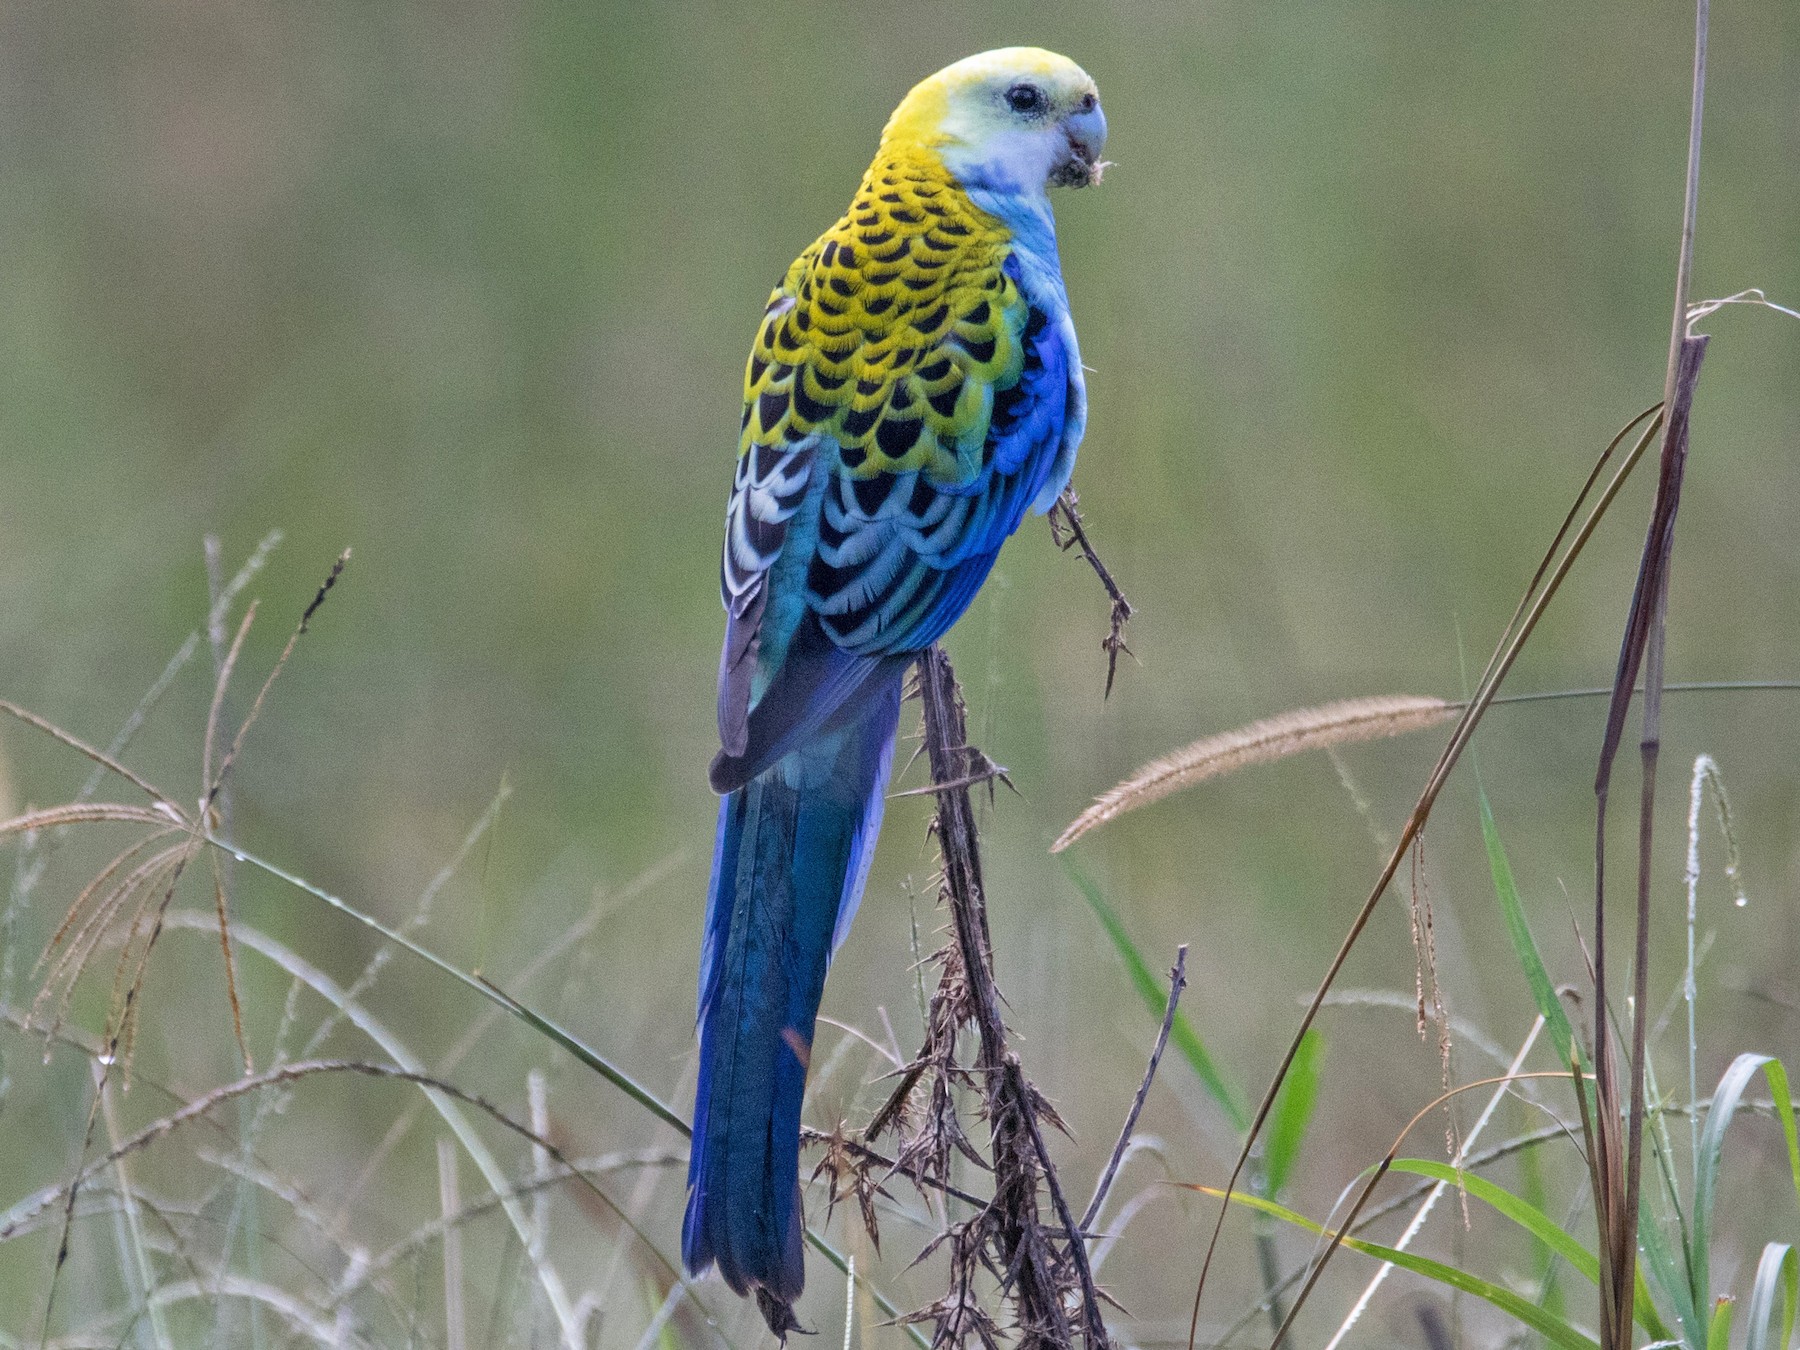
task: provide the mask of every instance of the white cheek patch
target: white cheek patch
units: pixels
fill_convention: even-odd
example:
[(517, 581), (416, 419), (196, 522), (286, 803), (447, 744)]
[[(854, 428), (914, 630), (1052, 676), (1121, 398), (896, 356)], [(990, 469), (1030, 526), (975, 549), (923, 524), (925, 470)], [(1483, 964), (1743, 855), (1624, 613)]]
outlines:
[(982, 136), (978, 141), (946, 147), (943, 153), (945, 164), (966, 186), (1004, 192), (1041, 192), (1047, 187), (1067, 144), (1064, 134), (1054, 124), (1036, 128), (1008, 128)]

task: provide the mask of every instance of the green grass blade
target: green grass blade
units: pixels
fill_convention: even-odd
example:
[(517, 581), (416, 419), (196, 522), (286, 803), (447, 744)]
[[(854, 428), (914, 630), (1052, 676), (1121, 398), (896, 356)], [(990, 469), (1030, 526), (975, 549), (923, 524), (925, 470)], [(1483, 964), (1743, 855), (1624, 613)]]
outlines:
[[(1484, 1177), (1431, 1160), (1406, 1158), (1394, 1160), (1389, 1170), (1419, 1175), (1459, 1187), (1523, 1229), (1562, 1258), (1592, 1283), (1598, 1284), (1599, 1259), (1543, 1211)], [(1634, 1319), (1656, 1342), (1674, 1338), (1657, 1311), (1640, 1267), (1634, 1298)]]
[(1706, 1321), (1704, 1313), (1708, 1303), (1694, 1299), (1687, 1276), (1687, 1267), (1680, 1252), (1672, 1246), (1656, 1216), (1648, 1205), (1640, 1209), (1638, 1229), (1641, 1259), (1638, 1273), (1640, 1285), (1647, 1274), (1650, 1283), (1664, 1295), (1675, 1317), (1686, 1333), (1681, 1339), (1681, 1343), (1697, 1350)]
[[(1133, 985), (1147, 1009), (1160, 1021), (1168, 1001), (1164, 982), (1131, 939), (1117, 913), (1107, 904), (1097, 885), (1065, 861), (1068, 874), (1090, 906), (1127, 967)], [(1170, 1039), (1240, 1135), (1249, 1129), (1249, 1113), (1242, 1091), (1222, 1073), (1184, 1013), (1176, 1012)]]
[(1673, 1236), (1648, 1202), (1640, 1206), (1638, 1225), (1640, 1247), (1653, 1285), (1668, 1298), (1684, 1328), (1684, 1343), (1692, 1350), (1701, 1350), (1707, 1300), (1694, 1294), (1691, 1276), (1691, 1233), (1677, 1182), (1662, 1093), (1652, 1062), (1644, 1065), (1646, 1103), (1648, 1115), (1643, 1139), (1662, 1186), (1675, 1229)]
[[(1453, 1266), (1415, 1254), (1346, 1235), (1341, 1245), (1486, 1301), (1564, 1350), (1598, 1350), (1597, 1343), (1567, 1322), (1552, 1315), (1518, 1293)], [(1233, 1193), (1232, 1201), (1321, 1235), (1330, 1235), (1322, 1225), (1273, 1201), (1243, 1193)], [(1213, 1196), (1224, 1195), (1218, 1188), (1195, 1186), (1191, 1188)]]
[(1493, 883), (1511, 943), (1524, 972), (1537, 1008), (1544, 1017), (1560, 1064), (1567, 1067), (1579, 1054), (1584, 1069), (1587, 1063), (1566, 1012), (1546, 969), (1527, 922), (1514, 877), (1484, 790), (1478, 788), (1481, 825)]
[(1788, 1146), (1796, 1193), (1800, 1196), (1800, 1141), (1784, 1067), (1773, 1057), (1745, 1052), (1732, 1061), (1715, 1090), (1701, 1137), (1700, 1155), (1696, 1161), (1696, 1177), (1689, 1267), (1693, 1270), (1693, 1300), (1702, 1307), (1710, 1295), (1710, 1238), (1718, 1175), (1726, 1134), (1746, 1090), (1760, 1069), (1767, 1079)]
[(1771, 1058), (1763, 1067), (1777, 1114), (1783, 1130), (1789, 1157), (1791, 1175), (1795, 1189), (1797, 1200), (1800, 1200), (1800, 1129), (1797, 1129), (1796, 1113), (1785, 1068), (1780, 1060)]
[[(1549, 975), (1527, 921), (1517, 886), (1484, 789), (1478, 786), (1481, 825), (1493, 883), (1508, 935), (1561, 1064), (1578, 1063), (1585, 1071), (1591, 1066)], [(1675, 1306), (1677, 1317), (1698, 1336), (1699, 1321), (1693, 1314), (1694, 1296), (1647, 1209), (1640, 1217), (1640, 1237), (1653, 1278)], [(1640, 1267), (1635, 1317), (1644, 1326), (1646, 1314), (1662, 1327), (1644, 1282)]]
[(1720, 1298), (1717, 1303), (1706, 1341), (1706, 1350), (1730, 1350), (1730, 1335), (1732, 1323), (1732, 1315), (1735, 1304), (1731, 1298)]
[[(1796, 1303), (1800, 1296), (1800, 1258), (1789, 1244), (1771, 1242), (1765, 1246), (1753, 1285), (1747, 1310), (1747, 1337), (1744, 1350), (1788, 1350), (1796, 1319)], [(1781, 1297), (1781, 1321), (1779, 1335), (1775, 1334), (1776, 1300), (1778, 1291)]]
[(1324, 1043), (1316, 1029), (1309, 1029), (1304, 1036), (1271, 1110), (1264, 1149), (1264, 1180), (1268, 1197), (1278, 1198), (1290, 1177), (1317, 1102)]
[[(1565, 1314), (1566, 1302), (1562, 1282), (1558, 1279), (1562, 1266), (1552, 1249), (1538, 1242), (1533, 1253), (1541, 1274), (1537, 1297), (1538, 1304), (1553, 1315), (1561, 1316)], [(1538, 1149), (1526, 1148), (1517, 1156), (1522, 1198), (1536, 1208), (1547, 1212), (1549, 1190), (1546, 1184), (1544, 1166)]]

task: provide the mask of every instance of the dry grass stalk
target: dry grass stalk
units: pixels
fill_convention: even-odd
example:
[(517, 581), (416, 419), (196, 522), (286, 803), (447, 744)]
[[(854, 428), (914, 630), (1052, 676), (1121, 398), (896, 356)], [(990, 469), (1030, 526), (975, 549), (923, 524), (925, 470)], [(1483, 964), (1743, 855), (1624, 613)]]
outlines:
[(97, 749), (40, 716), (8, 700), (0, 699), (0, 712), (9, 716), (44, 733), (87, 758), (102, 770), (111, 772), (129, 782), (166, 809), (179, 813), (179, 808), (172, 799), (110, 755)]
[[(1705, 42), (1706, 4), (1701, 0), (1696, 52), (1695, 99), (1687, 223), (1678, 288), (1676, 338), (1672, 358), (1672, 385), (1658, 486), (1625, 628), (1596, 781), (1593, 1057), (1596, 1068), (1594, 1133), (1599, 1147), (1589, 1152), (1596, 1213), (1601, 1229), (1601, 1345), (1604, 1350), (1630, 1350), (1641, 1200), (1642, 1136), (1646, 1105), (1646, 1046), (1652, 834), (1663, 684), (1663, 649), (1673, 533), (1685, 470), (1691, 403), (1709, 338), (1680, 336), (1692, 231), (1693, 184)], [(1605, 922), (1605, 841), (1611, 777), (1640, 668), (1644, 671), (1640, 748), (1640, 800), (1636, 939), (1632, 963), (1631, 1039), (1626, 1066), (1629, 1090), (1621, 1097), (1617, 1067), (1608, 1040), (1608, 967)]]
[(0, 838), (41, 829), (88, 823), (117, 822), (166, 826), (171, 823), (172, 816), (153, 809), (111, 803), (73, 803), (28, 812), (9, 820), (0, 821)]
[[(616, 1206), (591, 1178), (589, 1171), (552, 1141), (539, 1135), (526, 1124), (478, 1093), (425, 1072), (382, 1063), (339, 1059), (300, 1060), (236, 1079), (183, 1102), (177, 1109), (147, 1124), (92, 1161), (85, 1162), (68, 1182), (44, 1190), (13, 1205), (0, 1222), (0, 1243), (12, 1238), (38, 1217), (123, 1159), (147, 1148), (181, 1127), (206, 1118), (230, 1101), (321, 1075), (348, 1075), (414, 1085), (432, 1091), (481, 1112), (505, 1130), (546, 1153), (561, 1173), (601, 1198), (615, 1214)], [(507, 1196), (523, 1193), (524, 1187), (508, 1187)], [(498, 1203), (497, 1195), (485, 1203)]]
[[(348, 561), (347, 549), (337, 560), (299, 622), (215, 769), (213, 755), (224, 696), (257, 608), (252, 603), (217, 674), (202, 751), (202, 792), (197, 813), (191, 815), (171, 796), (122, 764), (114, 753), (100, 751), (42, 717), (2, 699), (0, 712), (44, 733), (144, 792), (153, 801), (150, 807), (84, 801), (88, 788), (75, 800), (0, 822), (0, 839), (91, 824), (124, 823), (148, 827), (151, 832), (115, 855), (82, 889), (39, 958), (38, 969), (51, 966), (32, 1007), (34, 1022), (53, 1003), (47, 1031), (53, 1040), (76, 985), (109, 935), (120, 943), (108, 998), (100, 1068), (102, 1090), (116, 1069), (129, 1085), (142, 993), (151, 960), (186, 870), (213, 841), (214, 806), (274, 681)], [(247, 1075), (253, 1067), (243, 1032), (222, 874), (214, 868), (214, 902), (233, 1028)], [(82, 1173), (68, 1187), (61, 1234), (46, 1297), (43, 1325), (47, 1336), (59, 1278), (66, 1260)], [(97, 1091), (90, 1111), (80, 1156), (87, 1156), (102, 1095)], [(173, 835), (180, 840), (137, 861), (154, 844)]]
[(1346, 700), (1288, 712), (1209, 737), (1153, 761), (1099, 797), (1057, 838), (1050, 851), (1059, 853), (1089, 831), (1128, 812), (1203, 781), (1312, 750), (1397, 736), (1439, 725), (1457, 715), (1462, 705), (1427, 696), (1388, 695)]
[[(1518, 657), (1579, 556), (1661, 426), (1660, 402), (1636, 416), (1621, 428), (1596, 461), (1532, 577), (1458, 720), (1383, 866), (1328, 967), (1257, 1108), (1224, 1188), (1225, 1202), (1221, 1204), (1202, 1260), (1190, 1316), (1188, 1343), (1190, 1350), (1197, 1342), (1201, 1303), (1230, 1200), (1276, 1099), (1276, 1095), (1324, 1001), (1416, 837), (1423, 830), (1443, 786)], [(1582, 517), (1581, 513), (1615, 453), (1646, 418), (1653, 419)], [(1287, 1314), (1290, 1324), (1298, 1309), (1298, 1302)]]

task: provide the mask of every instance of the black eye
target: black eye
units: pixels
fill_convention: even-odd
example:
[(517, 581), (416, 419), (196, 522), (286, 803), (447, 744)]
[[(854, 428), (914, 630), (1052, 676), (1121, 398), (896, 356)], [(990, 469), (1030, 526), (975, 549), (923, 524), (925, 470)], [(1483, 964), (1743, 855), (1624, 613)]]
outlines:
[(1045, 106), (1045, 94), (1037, 87), (1027, 83), (1021, 83), (1013, 86), (1007, 90), (1004, 96), (1009, 107), (1016, 113), (1026, 115), (1037, 113)]

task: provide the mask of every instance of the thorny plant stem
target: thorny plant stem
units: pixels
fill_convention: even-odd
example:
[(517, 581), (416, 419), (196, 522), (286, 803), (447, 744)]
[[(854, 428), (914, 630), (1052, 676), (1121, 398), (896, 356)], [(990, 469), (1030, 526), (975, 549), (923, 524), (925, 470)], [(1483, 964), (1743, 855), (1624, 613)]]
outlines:
[[(1111, 602), (1108, 636), (1102, 640), (1101, 647), (1107, 654), (1107, 673), (1103, 698), (1110, 697), (1120, 652), (1131, 653), (1124, 637), (1125, 626), (1135, 611), (1085, 534), (1077, 495), (1072, 487), (1066, 487), (1049, 514), (1053, 535), (1060, 548), (1078, 547), (1098, 577)], [(1069, 531), (1069, 540), (1062, 540), (1058, 518)]]
[(1081, 1231), (1069, 1213), (1039, 1131), (1037, 1098), (1007, 1044), (1001, 999), (994, 977), (974, 810), (967, 784), (951, 786), (968, 773), (966, 718), (952, 668), (941, 648), (934, 645), (918, 658), (918, 682), (924, 713), (925, 740), (933, 781), (938, 784), (936, 832), (955, 933), (979, 1043), (977, 1064), (992, 1135), (995, 1209), (1003, 1264), (1013, 1275), (1019, 1322), (1025, 1346), (1070, 1346), (1074, 1343), (1053, 1267), (1053, 1257), (1038, 1217), (1039, 1168), (1064, 1225), (1069, 1258), (1078, 1273), (1082, 1305), (1082, 1335), (1090, 1350), (1104, 1350), (1109, 1345)]
[(801, 1138), (805, 1145), (834, 1145), (844, 1149), (860, 1160), (885, 1169), (888, 1174), (901, 1176), (920, 1188), (929, 1187), (972, 1208), (979, 1209), (987, 1203), (983, 1198), (937, 1178), (925, 1174), (921, 1169), (905, 1160), (890, 1157), (858, 1140), (834, 1135), (802, 1125)]

